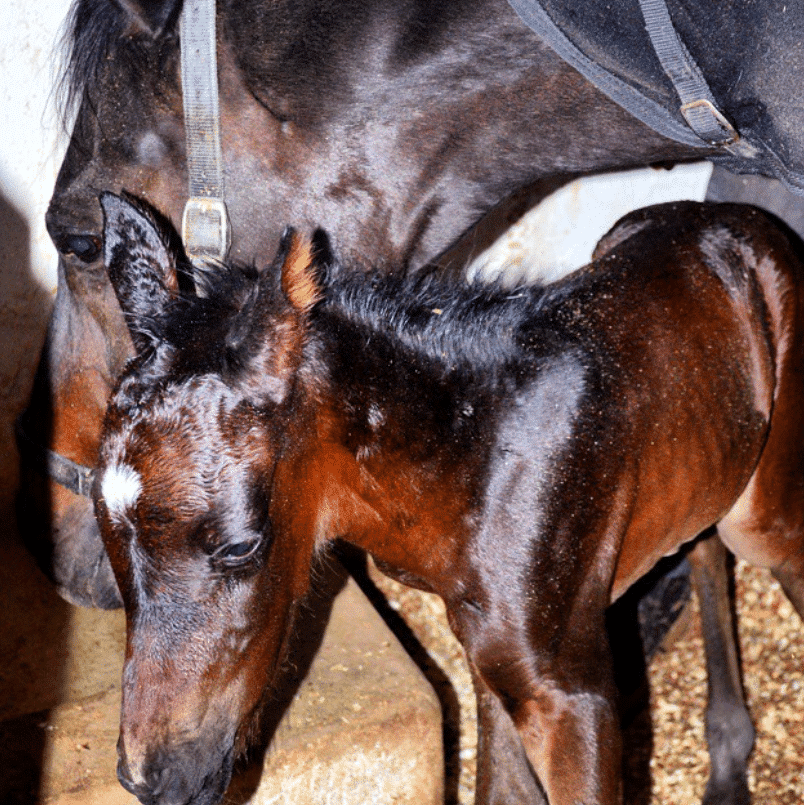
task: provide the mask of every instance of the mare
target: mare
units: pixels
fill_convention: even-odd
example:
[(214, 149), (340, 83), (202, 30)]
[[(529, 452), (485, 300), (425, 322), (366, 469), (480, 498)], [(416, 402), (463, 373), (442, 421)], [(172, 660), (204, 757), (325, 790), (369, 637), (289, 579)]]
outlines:
[[(543, 287), (462, 286), (431, 275), (407, 276), (340, 265), (320, 231), (310, 241), (286, 230), (275, 261), (260, 272), (230, 268), (210, 278), (202, 296), (181, 288), (187, 266), (146, 208), (105, 193), (105, 259), (137, 353), (114, 391), (105, 422), (94, 494), (98, 523), (126, 607), (127, 629), (118, 777), (143, 803), (215, 803), (224, 794), (234, 757), (257, 730), (316, 568), (341, 541), (365, 550), (393, 577), (441, 596), (474, 675), (480, 719), (477, 802), (612, 805), (621, 801), (621, 742), (604, 612), (658, 560), (695, 540), (691, 556), (722, 559), (725, 549), (772, 570), (800, 615), (804, 614), (804, 387), (804, 268), (786, 233), (763, 212), (737, 205), (668, 204), (628, 214), (601, 240), (592, 264)], [(706, 803), (746, 803), (745, 763), (754, 735), (744, 704), (732, 633), (704, 606), (707, 651), (728, 656), (707, 707), (712, 768)]]
[[(525, 187), (538, 196), (579, 174), (708, 157), (717, 149), (688, 147), (665, 139), (622, 110), (546, 47), (503, 0), (410, 0), (392, 3), (381, 0), (219, 0), (217, 20), (222, 144), (227, 203), (233, 227), (232, 259), (246, 263), (276, 249), (285, 222), (307, 232), (324, 225), (339, 253), (351, 267), (365, 262), (380, 270), (413, 270), (430, 263), (463, 266), (466, 250), (449, 260), (441, 254), (496, 204)], [(45, 348), (24, 426), (23, 448), (35, 443), (66, 457), (68, 475), (95, 465), (103, 415), (112, 386), (134, 350), (102, 263), (99, 191), (125, 189), (150, 203), (179, 228), (187, 183), (177, 26), (181, 0), (76, 0), (69, 26), (70, 59), (64, 86), (76, 121), (47, 216), (48, 229), (60, 253), (58, 290)], [(27, 494), (45, 499), (20, 508), (29, 520), (30, 543), (66, 598), (89, 606), (120, 606), (120, 599), (87, 499), (59, 484), (30, 481)], [(463, 241), (471, 251), (474, 232)]]

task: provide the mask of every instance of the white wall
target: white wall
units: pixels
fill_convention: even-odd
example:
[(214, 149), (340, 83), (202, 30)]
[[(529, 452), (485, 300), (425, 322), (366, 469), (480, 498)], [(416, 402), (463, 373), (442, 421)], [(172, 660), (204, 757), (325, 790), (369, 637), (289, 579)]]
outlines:
[(16, 481), (16, 464), (11, 428), (12, 419), (24, 404), (42, 339), (56, 280), (56, 255), (44, 229), (44, 214), (61, 158), (64, 137), (60, 140), (52, 94), (55, 61), (53, 55), (59, 29), (68, 9), (68, 0), (39, 0), (35, 3), (12, 0), (0, 5), (0, 492), (4, 500)]
[(588, 262), (596, 243), (620, 217), (637, 208), (675, 200), (703, 200), (712, 169), (710, 162), (676, 166), (671, 170), (650, 168), (592, 177), (574, 181), (550, 196), (506, 231), (493, 246), (475, 260), (468, 270), (469, 277), (492, 278), (504, 272), (509, 281), (523, 280), (549, 282)]

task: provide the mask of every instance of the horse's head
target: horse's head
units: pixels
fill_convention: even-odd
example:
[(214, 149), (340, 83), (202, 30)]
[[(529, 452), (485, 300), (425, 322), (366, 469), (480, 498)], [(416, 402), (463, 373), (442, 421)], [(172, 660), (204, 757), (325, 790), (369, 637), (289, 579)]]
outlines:
[(110, 194), (103, 197), (105, 254), (110, 276), (129, 325), (137, 355), (118, 385), (107, 412), (94, 491), (97, 518), (127, 614), (127, 648), (123, 679), (119, 777), (145, 803), (210, 803), (225, 791), (234, 757), (257, 728), (263, 699), (280, 666), (294, 607), (307, 591), (314, 544), (285, 541), (272, 525), (271, 491), (286, 424), (292, 432), (293, 383), (304, 344), (303, 318), (315, 299), (315, 286), (306, 281), (311, 249), (294, 236), (286, 235), (276, 261), (260, 275), (225, 269), (205, 295), (196, 295), (169, 240), (146, 210)]

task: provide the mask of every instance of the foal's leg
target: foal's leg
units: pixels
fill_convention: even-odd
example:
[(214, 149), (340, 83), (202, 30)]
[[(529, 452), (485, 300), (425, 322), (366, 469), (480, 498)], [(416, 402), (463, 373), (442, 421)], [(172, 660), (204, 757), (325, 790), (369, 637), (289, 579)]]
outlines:
[[(622, 800), (621, 763), (621, 737), (611, 659), (604, 624), (604, 609), (581, 616), (582, 629), (559, 614), (560, 630), (544, 630), (545, 639), (534, 633), (534, 624), (503, 602), (491, 617), (464, 619), (453, 617), (474, 670), (478, 695), (480, 725), (478, 805), (526, 805), (618, 805)], [(511, 723), (517, 728), (518, 739), (511, 729)], [(566, 611), (572, 610), (572, 602), (566, 602)]]
[(785, 594), (795, 609), (801, 619), (804, 620), (804, 574), (799, 570), (794, 570), (787, 564), (774, 568), (771, 572), (781, 586)]
[(750, 797), (747, 781), (747, 760), (754, 743), (754, 730), (744, 697), (736, 641), (732, 602), (729, 593), (728, 555), (725, 546), (716, 536), (699, 541), (689, 555), (693, 585), (699, 599), (708, 677), (708, 700), (706, 714), (706, 733), (711, 763), (710, 775), (704, 797), (704, 805), (749, 805)]
[(536, 805), (548, 805), (530, 766), (517, 730), (498, 697), (491, 690), (470, 662), (477, 700), (478, 734), (476, 784), (476, 805), (503, 805), (507, 803), (532, 803)]
[(546, 793), (550, 805), (617, 805), (622, 802), (622, 741), (615, 698), (596, 691), (578, 689), (572, 682), (558, 689), (553, 681), (545, 680), (544, 689), (532, 698), (519, 703), (515, 711), (515, 718), (526, 753)]

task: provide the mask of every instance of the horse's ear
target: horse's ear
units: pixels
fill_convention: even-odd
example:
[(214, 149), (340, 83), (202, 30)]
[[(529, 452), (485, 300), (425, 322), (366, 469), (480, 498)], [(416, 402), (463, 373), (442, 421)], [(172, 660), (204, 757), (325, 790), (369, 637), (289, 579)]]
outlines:
[(135, 347), (140, 354), (163, 340), (161, 324), (166, 307), (178, 291), (177, 256), (171, 248), (168, 236), (164, 234), (150, 211), (129, 196), (119, 196), (106, 192), (100, 198), (104, 219), (104, 261), (113, 287), (126, 319)]
[(174, 22), (180, 11), (182, 4), (181, 0), (114, 0), (117, 4), (137, 26), (155, 38), (159, 36)]
[[(274, 265), (279, 267), (282, 291), (289, 302), (298, 312), (307, 313), (321, 297), (321, 264), (315, 242), (301, 236), (292, 229), (288, 228), (283, 235)], [(319, 232), (313, 237), (318, 238)]]

